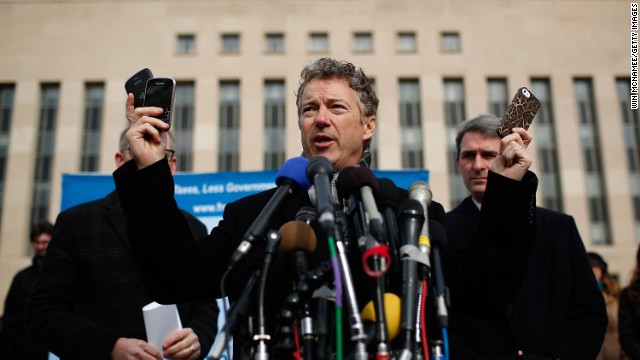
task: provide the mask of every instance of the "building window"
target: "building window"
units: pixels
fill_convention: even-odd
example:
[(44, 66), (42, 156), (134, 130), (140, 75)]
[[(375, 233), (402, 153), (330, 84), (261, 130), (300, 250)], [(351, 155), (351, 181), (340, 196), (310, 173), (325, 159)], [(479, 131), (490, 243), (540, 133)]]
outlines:
[(539, 100), (541, 104), (536, 116), (534, 130), (537, 141), (538, 157), (540, 158), (541, 184), (541, 197), (544, 206), (553, 210), (563, 212), (562, 193), (556, 143), (556, 134), (554, 125), (555, 121), (553, 114), (552, 101), (552, 97), (550, 93), (550, 84), (548, 79), (532, 79), (531, 90)]
[(399, 101), (402, 153), (402, 168), (410, 168), (419, 169), (423, 168), (423, 154), (421, 116), (421, 99), (418, 79), (403, 79), (399, 81)]
[(235, 171), (239, 170), (239, 140), (240, 118), (240, 85), (239, 81), (221, 81), (219, 88), (219, 132), (218, 171)]
[(507, 92), (507, 83), (506, 79), (500, 78), (502, 79), (488, 79), (488, 106), (489, 112), (497, 116), (498, 117), (502, 117), (506, 112), (509, 100)]
[(285, 147), (286, 143), (285, 124), (285, 84), (283, 80), (267, 80), (264, 84), (264, 126), (265, 130), (264, 135), (264, 170), (278, 169), (282, 165), (285, 159)]
[(416, 36), (414, 32), (400, 32), (397, 36), (397, 51), (400, 52), (407, 53), (416, 52), (417, 50)]
[(177, 171), (192, 171), (193, 167), (193, 138), (194, 116), (195, 88), (194, 82), (189, 81), (181, 82), (176, 83), (176, 90), (173, 122), (172, 126), (174, 142), (172, 145), (174, 149), (177, 160)]
[[(445, 108), (444, 110), (446, 122), (447, 125), (455, 128), (466, 119), (465, 101), (464, 94), (464, 88), (462, 79), (444, 79), (444, 104)], [(450, 140), (453, 142), (454, 139)]]
[(269, 33), (271, 34), (266, 34), (265, 39), (265, 51), (268, 53), (284, 53), (284, 35), (280, 33)]
[(627, 154), (627, 166), (629, 173), (630, 191), (634, 213), (635, 232), (636, 242), (640, 244), (640, 127), (638, 110), (631, 109), (630, 96), (631, 89), (630, 86), (630, 78), (616, 79), (617, 93), (621, 111), (621, 117), (624, 146)]
[(459, 124), (466, 120), (466, 116), (464, 86), (462, 79), (445, 79), (443, 84), (444, 98), (444, 107), (447, 149), (448, 159), (448, 167), (450, 191), (450, 207), (454, 208), (468, 195), (468, 191), (465, 186), (462, 178), (458, 173), (455, 164), (455, 160), (457, 156), (457, 150), (455, 144), (455, 138)]
[(353, 38), (353, 51), (357, 53), (368, 53), (373, 52), (373, 39), (371, 33), (358, 32), (360, 33), (354, 33)]
[(584, 156), (586, 189), (589, 196), (588, 202), (590, 218), (590, 231), (593, 244), (598, 245), (611, 244), (610, 228), (603, 173), (602, 174), (599, 134), (591, 79), (574, 79), (574, 91), (578, 110), (581, 141)]
[(235, 54), (240, 52), (240, 35), (235, 33), (233, 34), (223, 34), (222, 37), (222, 50), (221, 48), (222, 53)]
[(80, 170), (84, 172), (96, 172), (99, 168), (99, 160), (101, 140), (101, 132), (103, 115), (104, 101), (104, 84), (100, 83), (86, 83), (85, 88), (84, 121), (84, 129), (81, 159)]
[(6, 167), (9, 150), (10, 135), (15, 91), (15, 85), (11, 84), (0, 84), (0, 220), (2, 216), (4, 200), (4, 193), (6, 174)]
[(311, 33), (309, 39), (309, 51), (315, 53), (328, 52), (329, 48), (329, 42), (327, 33)]
[(441, 35), (441, 52), (461, 52), (460, 36), (458, 32), (443, 32)]
[(34, 172), (34, 184), (32, 196), (32, 201), (30, 221), (31, 224), (49, 219), (48, 215), (50, 203), (51, 183), (51, 178), (54, 156), (55, 134), (59, 104), (59, 84), (42, 84), (41, 86), (39, 123), (36, 144), (36, 150)]
[(181, 54), (188, 54), (195, 53), (195, 35), (191, 34), (181, 34), (177, 36), (177, 52)]

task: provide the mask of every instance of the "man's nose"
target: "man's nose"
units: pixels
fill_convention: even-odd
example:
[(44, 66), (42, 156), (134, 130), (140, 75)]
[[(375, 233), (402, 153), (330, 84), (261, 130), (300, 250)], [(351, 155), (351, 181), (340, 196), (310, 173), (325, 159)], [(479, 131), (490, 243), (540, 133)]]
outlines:
[(328, 109), (325, 107), (321, 106), (318, 110), (316, 114), (314, 122), (317, 127), (321, 127), (321, 128), (325, 127), (329, 125), (329, 116)]
[(483, 170), (486, 166), (486, 162), (482, 157), (480, 154), (477, 154), (474, 159), (473, 168), (477, 170)]

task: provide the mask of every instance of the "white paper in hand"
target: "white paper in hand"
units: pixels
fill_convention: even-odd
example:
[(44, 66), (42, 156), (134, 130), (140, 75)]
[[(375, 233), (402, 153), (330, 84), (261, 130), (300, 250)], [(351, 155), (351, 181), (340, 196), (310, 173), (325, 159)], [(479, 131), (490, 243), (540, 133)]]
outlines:
[(162, 342), (174, 331), (182, 328), (181, 321), (175, 304), (167, 305), (163, 305), (153, 302), (145, 306), (142, 309), (144, 320), (148, 343), (152, 344), (162, 353)]

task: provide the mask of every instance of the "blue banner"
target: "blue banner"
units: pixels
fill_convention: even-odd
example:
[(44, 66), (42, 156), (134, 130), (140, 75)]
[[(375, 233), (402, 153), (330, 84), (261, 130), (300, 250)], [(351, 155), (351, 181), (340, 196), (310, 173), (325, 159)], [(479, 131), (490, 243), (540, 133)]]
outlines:
[[(275, 178), (277, 174), (277, 170), (270, 171), (199, 173), (178, 173), (174, 176), (175, 186), (175, 198), (178, 206), (198, 218), (211, 230), (221, 219), (225, 205), (240, 198), (275, 187)], [(112, 174), (63, 174), (62, 183), (62, 192), (61, 211), (82, 203), (103, 197), (115, 189)], [(428, 170), (408, 170), (390, 171), (375, 170), (374, 174), (380, 178), (389, 178), (399, 187), (407, 189), (415, 181), (421, 181), (428, 182)]]

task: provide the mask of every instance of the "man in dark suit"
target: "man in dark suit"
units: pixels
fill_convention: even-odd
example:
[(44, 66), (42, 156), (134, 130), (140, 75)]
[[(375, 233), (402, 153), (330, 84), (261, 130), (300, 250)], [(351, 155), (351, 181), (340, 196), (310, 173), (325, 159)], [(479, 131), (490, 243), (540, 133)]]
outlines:
[[(166, 164), (161, 160), (165, 147), (164, 131), (168, 130), (168, 125), (154, 117), (162, 113), (160, 108), (134, 108), (131, 93), (127, 101), (127, 117), (131, 124), (127, 135), (134, 159), (114, 172), (114, 178), (127, 218), (134, 256), (141, 269), (145, 283), (159, 302), (211, 299), (222, 295), (219, 289), (231, 257), (253, 222), (274, 194), (274, 189), (246, 197), (226, 205), (222, 219), (206, 239), (185, 239), (186, 223), (178, 214), (172, 194), (174, 185)], [(303, 69), (296, 100), (303, 155), (309, 159), (320, 156), (330, 160), (336, 171), (332, 178), (332, 185), (340, 182), (340, 171), (353, 166), (368, 166), (370, 162), (369, 144), (376, 128), (376, 115), (378, 99), (363, 71), (350, 63), (321, 57)], [(268, 333), (273, 334), (277, 314), (287, 296), (291, 293), (294, 273), (277, 258), (269, 277), (266, 311)], [(257, 243), (235, 266), (225, 283), (225, 290), (232, 302), (236, 301), (251, 274), (264, 257), (265, 240)], [(348, 250), (349, 266), (352, 272), (358, 305), (362, 307), (372, 298), (375, 282), (363, 274), (361, 253), (353, 240)], [(267, 228), (277, 230), (287, 222), (295, 219), (296, 214), (302, 207), (311, 205), (310, 194), (313, 188), (309, 191), (300, 191), (288, 197), (270, 218)], [(506, 152), (511, 163), (497, 171), (495, 184), (511, 178), (520, 179), (528, 166), (510, 146)], [(460, 262), (461, 266), (451, 268), (461, 270), (454, 275), (455, 288), (471, 286), (467, 291), (482, 290), (479, 283), (474, 281), (473, 261)], [(309, 269), (330, 258), (326, 238), (319, 238), (317, 250), (311, 255)], [(506, 221), (513, 223), (512, 217), (524, 218), (523, 213), (498, 204), (495, 211)], [(433, 200), (428, 210), (429, 219), (445, 222), (444, 208)], [(238, 336), (234, 335), (234, 348), (254, 346), (250, 336)], [(407, 191), (399, 189), (398, 202), (407, 199)], [(346, 204), (334, 194), (333, 198), (339, 210)], [(155, 226), (158, 215), (165, 219), (163, 226)], [(248, 353), (235, 351), (234, 355), (245, 359)], [(165, 262), (179, 263), (175, 268), (166, 268)], [(490, 234), (499, 240), (509, 234)], [(519, 136), (513, 135), (514, 141), (519, 140)], [(401, 279), (393, 279), (397, 285)]]
[[(605, 306), (587, 259), (585, 249), (572, 216), (545, 209), (532, 206), (531, 222), (535, 227), (535, 232), (514, 232), (510, 242), (500, 245), (483, 261), (498, 263), (518, 259), (510, 271), (495, 274), (497, 283), (493, 285), (507, 290), (496, 296), (495, 306), (457, 312), (457, 303), (470, 300), (452, 298), (451, 332), (469, 347), (458, 354), (452, 353), (453, 358), (504, 359), (520, 356), (536, 358), (571, 359), (595, 359), (603, 342), (607, 321)], [(487, 182), (492, 176), (492, 166), (504, 144), (496, 133), (500, 119), (492, 115), (482, 115), (460, 124), (456, 140), (457, 155), (456, 165), (471, 195), (446, 215), (460, 243), (452, 244), (451, 253), (462, 254), (485, 244), (474, 240), (478, 227), (495, 215), (482, 204), (487, 194)], [(523, 180), (532, 183), (531, 204), (535, 206), (535, 187), (537, 183), (534, 173), (528, 173)], [(516, 196), (508, 188), (500, 195), (505, 198)]]
[[(153, 300), (144, 287), (140, 273), (131, 255), (131, 240), (128, 236), (126, 219), (121, 207), (118, 194), (114, 191), (104, 198), (76, 206), (61, 213), (56, 220), (54, 235), (42, 269), (27, 305), (29, 329), (35, 338), (62, 359), (160, 359), (164, 358), (196, 360), (204, 358), (213, 342), (217, 329), (218, 306), (215, 302), (177, 304), (183, 328), (175, 331), (164, 341), (162, 350), (144, 341), (146, 337), (142, 308)], [(194, 217), (181, 210), (179, 214), (188, 226), (186, 231), (196, 236), (206, 236), (206, 227)], [(131, 158), (127, 142), (123, 131), (115, 161), (118, 167)], [(173, 139), (169, 135), (164, 160), (174, 174), (177, 160), (171, 147)], [(158, 217), (156, 224), (160, 227), (164, 220)], [(167, 268), (172, 268), (172, 263), (166, 263)]]
[(6, 298), (0, 333), (0, 359), (46, 360), (48, 356), (47, 351), (29, 336), (26, 327), (25, 304), (40, 270), (50, 241), (53, 233), (53, 225), (48, 221), (43, 221), (32, 225), (30, 233), (30, 242), (35, 253), (32, 260), (32, 265), (19, 271), (14, 277)]

